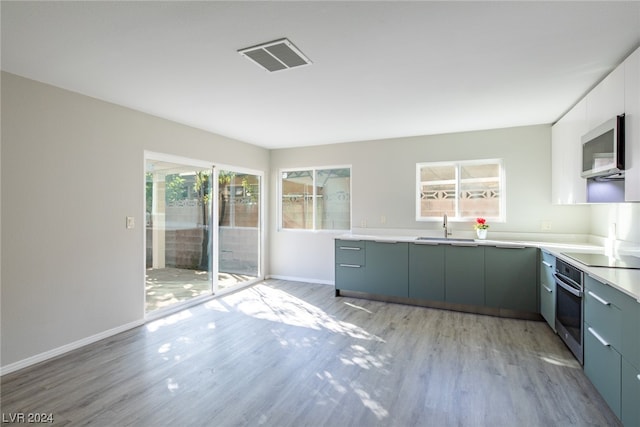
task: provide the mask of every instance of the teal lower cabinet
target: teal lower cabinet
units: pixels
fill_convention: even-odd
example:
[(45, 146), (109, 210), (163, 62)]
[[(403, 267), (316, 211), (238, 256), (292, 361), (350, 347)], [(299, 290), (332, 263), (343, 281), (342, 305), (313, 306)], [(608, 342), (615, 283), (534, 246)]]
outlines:
[(523, 246), (488, 246), (484, 248), (485, 268), (485, 305), (489, 307), (534, 313), (538, 313), (537, 268), (537, 249)]
[(633, 366), (623, 358), (622, 363), (622, 391), (621, 414), (621, 419), (625, 427), (635, 427), (640, 426), (640, 371)]
[(366, 285), (366, 292), (380, 295), (402, 297), (408, 297), (409, 293), (408, 277), (409, 263), (408, 243), (404, 242), (389, 242), (367, 241), (365, 247), (365, 260), (366, 268), (364, 271), (364, 277)]
[(622, 414), (621, 418), (625, 427), (640, 426), (640, 303), (634, 299), (625, 295), (621, 303), (622, 313), (622, 355), (623, 359), (622, 372)]
[(363, 292), (367, 291), (364, 272), (365, 270), (365, 241), (335, 240), (335, 291), (337, 296), (341, 290), (350, 290)]
[(613, 347), (591, 327), (585, 323), (584, 340), (584, 372), (615, 414), (620, 418), (621, 412), (621, 356), (615, 348)]
[(335, 278), (335, 284), (336, 295), (338, 295), (340, 290), (349, 290), (363, 292), (367, 292), (367, 290), (364, 273), (364, 267), (363, 265), (341, 264), (343, 265), (336, 265)]
[(556, 286), (553, 274), (555, 270), (555, 263), (556, 257), (544, 251), (541, 251), (539, 268), (540, 282), (539, 294), (540, 302), (540, 312), (542, 316), (553, 330), (556, 331), (555, 325), (556, 295)]
[(483, 306), (485, 303), (485, 257), (484, 259), (485, 248), (477, 246), (467, 246), (445, 245), (445, 301), (449, 303), (456, 304)]
[(409, 245), (409, 297), (412, 298), (436, 301), (444, 301), (445, 297), (445, 245), (418, 244), (413, 243)]
[[(640, 369), (640, 302), (626, 295), (621, 303), (622, 315), (622, 334), (623, 338), (622, 347), (622, 351), (623, 357), (627, 359), (636, 368)], [(640, 400), (637, 405), (640, 406)]]
[(590, 327), (611, 346), (621, 352), (622, 350), (622, 311), (619, 306), (618, 292), (614, 289), (606, 285), (600, 283), (589, 276), (585, 276), (585, 283), (586, 287), (584, 297), (584, 319), (588, 327)]
[[(626, 326), (627, 322), (637, 322), (637, 310), (639, 306), (636, 301), (614, 288), (597, 280), (589, 275), (585, 275), (584, 312), (584, 369), (585, 373), (616, 415), (621, 418), (625, 426), (638, 426), (638, 407), (640, 407), (640, 381), (637, 377), (638, 373), (632, 360), (637, 349), (637, 343), (634, 338), (637, 334), (638, 324)], [(638, 384), (633, 383), (634, 376)], [(624, 419), (636, 421), (630, 423)]]

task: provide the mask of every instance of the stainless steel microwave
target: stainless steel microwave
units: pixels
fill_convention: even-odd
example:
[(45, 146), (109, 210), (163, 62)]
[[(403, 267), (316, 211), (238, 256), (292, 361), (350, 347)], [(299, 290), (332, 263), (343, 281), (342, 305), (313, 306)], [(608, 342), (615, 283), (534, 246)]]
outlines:
[(582, 136), (582, 167), (581, 176), (586, 178), (612, 176), (613, 175), (620, 175), (624, 173), (624, 113), (604, 123)]

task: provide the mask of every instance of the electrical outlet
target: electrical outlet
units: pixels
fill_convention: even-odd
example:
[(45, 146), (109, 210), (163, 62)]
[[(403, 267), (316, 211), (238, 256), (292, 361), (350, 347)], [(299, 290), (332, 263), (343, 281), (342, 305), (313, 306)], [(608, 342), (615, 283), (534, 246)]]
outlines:
[(541, 222), (541, 230), (544, 231), (550, 231), (551, 229), (551, 221), (547, 220)]
[(127, 216), (126, 219), (126, 228), (129, 229), (133, 229), (135, 226), (135, 221), (134, 217), (130, 216)]
[(380, 219), (380, 223), (382, 224), (386, 224), (386, 220), (387, 220), (385, 215), (381, 215)]
[(367, 226), (367, 221), (366, 219), (362, 219), (360, 223), (360, 227), (362, 228), (366, 228)]

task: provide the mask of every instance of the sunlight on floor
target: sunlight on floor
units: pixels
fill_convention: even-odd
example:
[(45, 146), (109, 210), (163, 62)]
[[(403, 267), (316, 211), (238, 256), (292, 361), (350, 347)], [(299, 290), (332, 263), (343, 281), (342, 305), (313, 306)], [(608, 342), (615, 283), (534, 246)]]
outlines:
[(560, 358), (556, 357), (558, 356), (548, 355), (540, 355), (540, 359), (547, 363), (559, 366), (571, 368), (578, 368), (580, 367), (576, 359)]
[(191, 310), (186, 309), (151, 322), (146, 325), (146, 329), (150, 332), (154, 332), (163, 326), (172, 325), (182, 320), (189, 319), (192, 315)]
[[(161, 309), (204, 295), (211, 295), (211, 279), (208, 271), (166, 267), (168, 268), (147, 268), (146, 273), (145, 286), (146, 304), (145, 311), (149, 313)], [(256, 278), (255, 276), (221, 272), (218, 275), (217, 287), (219, 291), (233, 288)]]
[[(315, 331), (326, 331), (353, 339), (385, 343), (383, 339), (354, 324), (338, 320), (320, 308), (286, 291), (274, 287), (264, 282), (238, 292), (229, 294), (212, 299), (200, 305), (183, 310), (146, 324), (147, 331), (152, 333), (164, 327), (174, 327), (181, 322), (191, 319), (197, 310), (202, 309), (224, 315), (244, 315), (274, 324), (268, 330), (277, 344), (288, 351), (312, 351), (319, 346), (331, 345), (331, 341), (319, 341)], [(389, 411), (375, 398), (375, 394), (350, 377), (338, 378), (328, 371), (314, 373), (314, 377), (330, 386), (331, 392), (317, 390), (318, 405), (326, 404), (336, 399), (336, 395), (352, 395), (380, 421), (389, 417)], [(341, 364), (350, 369), (371, 371), (376, 370), (382, 375), (388, 375), (392, 355), (378, 355), (363, 345), (354, 343), (342, 349), (336, 356)], [(191, 338), (180, 336), (170, 341), (161, 343), (156, 348), (156, 354), (164, 360), (181, 361), (187, 347), (198, 343)], [(167, 392), (173, 394), (180, 392), (180, 383), (174, 378), (167, 378), (165, 385)], [(370, 310), (356, 304), (344, 301), (344, 305), (350, 310), (356, 310), (371, 313)], [(217, 320), (212, 319), (205, 324), (205, 330), (215, 333)], [(293, 332), (291, 327), (308, 329), (308, 331)]]
[(359, 345), (352, 345), (351, 348), (353, 355), (345, 357), (344, 355), (339, 356), (342, 363), (346, 365), (356, 365), (363, 369), (371, 369), (373, 368), (380, 369), (384, 368), (385, 357), (373, 355), (365, 348)]
[(358, 397), (360, 398), (364, 406), (373, 412), (376, 417), (381, 420), (389, 416), (389, 413), (382, 405), (372, 398), (370, 394), (364, 390), (356, 383), (351, 386)]
[(256, 318), (283, 323), (288, 325), (316, 329), (327, 329), (333, 332), (344, 334), (360, 339), (383, 341), (378, 337), (370, 334), (359, 326), (342, 321), (338, 321), (319, 308), (304, 301), (284, 291), (260, 284), (258, 284), (247, 291), (223, 298), (226, 302), (235, 307), (237, 311)]

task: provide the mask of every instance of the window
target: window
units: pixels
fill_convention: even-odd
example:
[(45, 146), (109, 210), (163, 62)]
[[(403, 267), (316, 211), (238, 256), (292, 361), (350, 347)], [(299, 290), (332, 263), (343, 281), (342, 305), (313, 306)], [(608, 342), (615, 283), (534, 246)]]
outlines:
[(282, 229), (321, 230), (351, 230), (351, 186), (350, 179), (351, 167), (336, 167), (334, 168), (314, 168), (299, 170), (290, 170), (282, 171), (280, 184), (281, 200), (280, 208)]
[(424, 163), (418, 163), (416, 168), (417, 192), (416, 217), (417, 221), (424, 220), (441, 219), (445, 213), (450, 219), (458, 220), (473, 219), (479, 216), (496, 221), (504, 221), (504, 174), (501, 160), (481, 160), (479, 161)]

